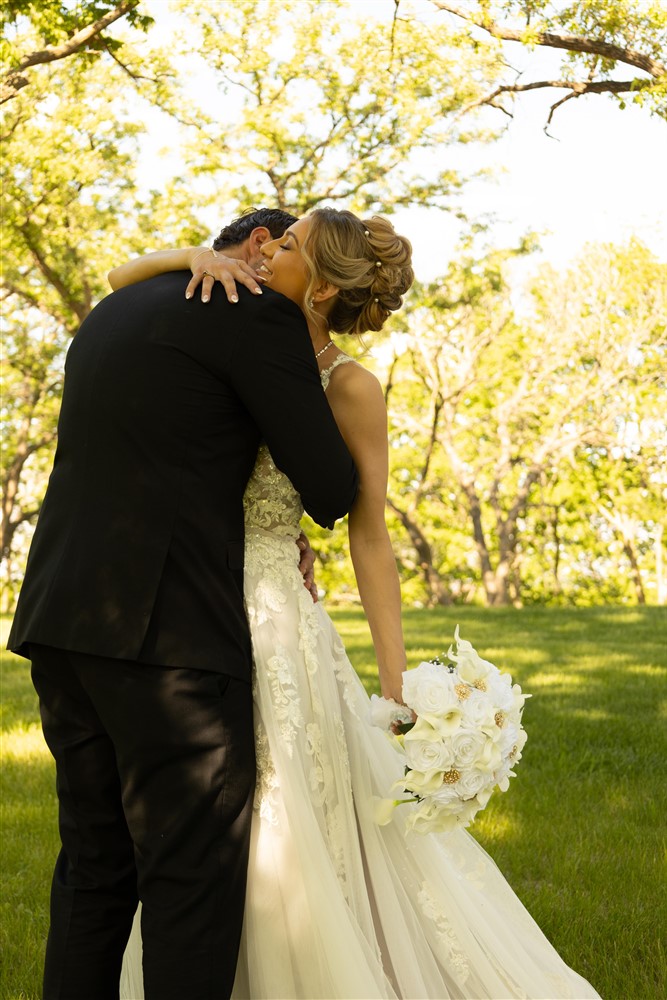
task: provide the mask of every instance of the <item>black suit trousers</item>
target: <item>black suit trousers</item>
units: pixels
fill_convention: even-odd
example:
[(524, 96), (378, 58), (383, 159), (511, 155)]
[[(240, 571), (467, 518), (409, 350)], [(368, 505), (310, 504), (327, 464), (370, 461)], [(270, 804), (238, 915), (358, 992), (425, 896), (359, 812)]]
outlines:
[(118, 997), (121, 962), (138, 900), (142, 901), (145, 997), (149, 1000), (217, 1000), (230, 995), (235, 973), (243, 911), (255, 771), (251, 684), (223, 674), (106, 659), (32, 644), (33, 681), (38, 694), (45, 738), (55, 759), (62, 848), (55, 867), (51, 895), (51, 924), (45, 965), (44, 1000), (105, 1000)]

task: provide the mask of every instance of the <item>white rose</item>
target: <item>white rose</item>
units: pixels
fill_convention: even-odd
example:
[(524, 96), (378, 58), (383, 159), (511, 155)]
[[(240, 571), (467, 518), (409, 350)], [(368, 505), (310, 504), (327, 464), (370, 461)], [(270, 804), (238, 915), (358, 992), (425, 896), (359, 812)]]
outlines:
[(457, 790), (463, 799), (469, 800), (478, 795), (489, 782), (489, 775), (476, 770), (470, 770), (462, 775), (456, 785)]
[(515, 701), (511, 685), (511, 678), (509, 674), (500, 672), (495, 669), (489, 673), (486, 679), (487, 691), (497, 710), (501, 710), (508, 714), (514, 707)]
[(437, 803), (439, 807), (451, 811), (458, 811), (461, 801), (461, 797), (458, 791), (458, 783), (455, 785), (447, 784), (443, 784), (439, 790), (428, 796), (428, 801)]
[(478, 691), (473, 691), (470, 696), (464, 703), (464, 712), (465, 726), (473, 729), (490, 731), (494, 728), (498, 728), (495, 722), (495, 710), (493, 705), (485, 693)]
[(442, 666), (423, 662), (416, 668), (403, 673), (403, 699), (418, 715), (427, 717), (444, 715), (450, 710), (458, 705), (458, 699), (454, 687), (454, 682), (450, 673)]
[(437, 769), (446, 769), (450, 767), (453, 761), (453, 755), (451, 747), (448, 743), (419, 740), (411, 740), (404, 743), (408, 766), (413, 769), (424, 772)]
[(455, 759), (456, 766), (466, 768), (471, 766), (481, 753), (487, 738), (485, 734), (476, 730), (461, 729), (452, 736), (450, 743)]

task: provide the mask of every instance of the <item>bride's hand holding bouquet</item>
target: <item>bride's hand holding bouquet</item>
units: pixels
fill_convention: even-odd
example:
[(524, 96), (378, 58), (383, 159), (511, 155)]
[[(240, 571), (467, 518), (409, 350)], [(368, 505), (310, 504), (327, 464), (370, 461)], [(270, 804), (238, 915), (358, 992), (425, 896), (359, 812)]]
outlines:
[(438, 659), (420, 664), (403, 674), (402, 705), (376, 696), (371, 699), (371, 722), (392, 733), (393, 744), (405, 757), (405, 776), (394, 785), (410, 795), (407, 799), (382, 799), (377, 802), (376, 819), (382, 825), (389, 822), (397, 804), (418, 803), (407, 818), (407, 829), (422, 833), (447, 831), (468, 826), (478, 811), (486, 805), (494, 789), (507, 790), (513, 767), (520, 759), (527, 736), (520, 722), (526, 696), (517, 683), (513, 685), (511, 676), (480, 656), (468, 641), (460, 639), (458, 626), (455, 633), (456, 647), (450, 646), (445, 663)]

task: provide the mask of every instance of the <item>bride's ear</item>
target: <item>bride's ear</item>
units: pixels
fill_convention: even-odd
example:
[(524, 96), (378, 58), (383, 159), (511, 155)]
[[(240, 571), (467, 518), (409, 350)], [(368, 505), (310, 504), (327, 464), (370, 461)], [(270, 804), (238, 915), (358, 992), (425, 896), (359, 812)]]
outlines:
[(312, 300), (315, 303), (324, 303), (334, 298), (338, 293), (341, 290), (336, 286), (327, 282), (323, 282), (313, 291)]

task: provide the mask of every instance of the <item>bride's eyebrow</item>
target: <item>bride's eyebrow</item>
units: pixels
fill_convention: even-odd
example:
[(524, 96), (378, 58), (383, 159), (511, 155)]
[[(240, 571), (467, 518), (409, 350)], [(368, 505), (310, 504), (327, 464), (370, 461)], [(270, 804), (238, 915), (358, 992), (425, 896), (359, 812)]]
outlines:
[(283, 239), (292, 238), (299, 247), (299, 242), (297, 237), (296, 236), (292, 231), (288, 230), (287, 230), (284, 235)]

